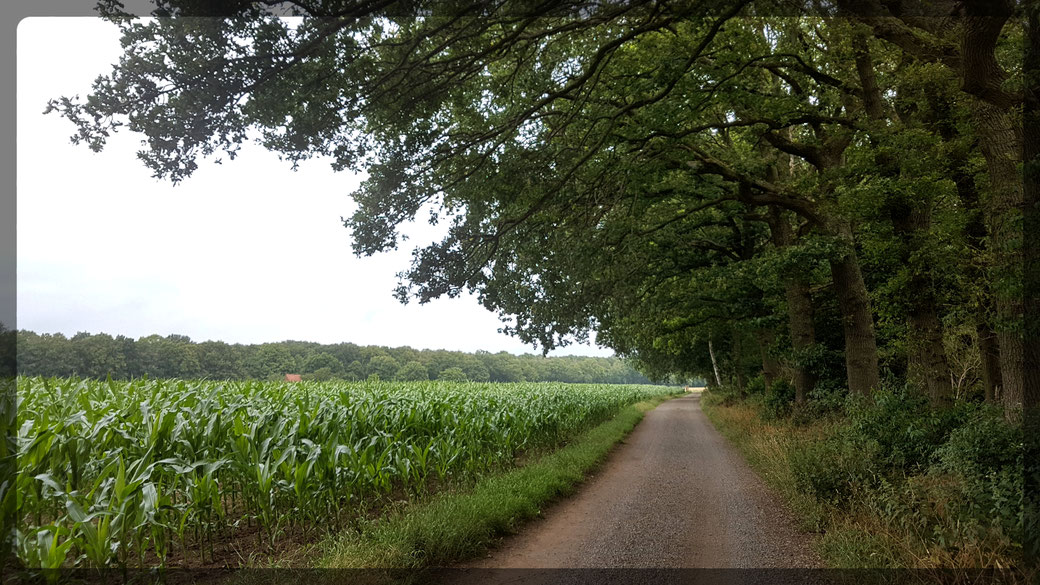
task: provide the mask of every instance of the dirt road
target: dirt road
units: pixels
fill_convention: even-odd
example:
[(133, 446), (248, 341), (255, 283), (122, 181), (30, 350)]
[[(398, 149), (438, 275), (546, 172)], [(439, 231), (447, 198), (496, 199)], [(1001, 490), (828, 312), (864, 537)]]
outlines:
[[(599, 471), (586, 481), (575, 496), (543, 510), (544, 518), (526, 525), (518, 535), (507, 539), (488, 557), (463, 565), (468, 568), (710, 568), (817, 567), (820, 561), (811, 551), (807, 536), (799, 532), (778, 501), (743, 460), (737, 451), (717, 432), (701, 410), (699, 394), (668, 401), (648, 414)], [(517, 582), (523, 582), (523, 572), (516, 572)]]

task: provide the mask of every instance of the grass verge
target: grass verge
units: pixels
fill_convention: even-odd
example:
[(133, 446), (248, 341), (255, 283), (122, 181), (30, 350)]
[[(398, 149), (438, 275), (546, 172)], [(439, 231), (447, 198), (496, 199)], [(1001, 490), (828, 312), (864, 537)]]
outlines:
[(827, 509), (812, 498), (799, 491), (788, 460), (788, 453), (792, 450), (823, 439), (830, 430), (826, 424), (802, 427), (784, 428), (777, 424), (761, 420), (756, 408), (748, 404), (738, 404), (731, 406), (721, 406), (705, 395), (701, 402), (703, 411), (719, 432), (739, 450), (749, 464), (769, 486), (779, 493), (795, 513), (801, 524), (802, 529), (811, 532), (821, 532), (827, 520)]
[(738, 449), (749, 464), (769, 486), (781, 495), (800, 523), (800, 529), (820, 535), (814, 542), (817, 551), (826, 565), (835, 568), (882, 568), (900, 566), (897, 543), (883, 534), (868, 531), (865, 526), (858, 526), (856, 521), (845, 517), (839, 510), (804, 493), (799, 489), (789, 459), (789, 453), (806, 449), (810, 445), (824, 441), (837, 423), (830, 420), (806, 426), (795, 426), (776, 421), (762, 421), (756, 406), (745, 403), (724, 406), (708, 398), (702, 401), (702, 409), (718, 431)]
[(325, 544), (326, 551), (317, 565), (328, 568), (368, 568), (407, 569), (444, 566), (481, 555), (498, 538), (515, 531), (519, 524), (538, 515), (542, 506), (570, 493), (640, 421), (646, 412), (673, 396), (662, 397), (628, 406), (612, 419), (581, 434), (564, 447), (513, 470), (483, 478), (470, 490), (439, 493), (427, 501), (406, 508), (360, 530), (342, 535)]

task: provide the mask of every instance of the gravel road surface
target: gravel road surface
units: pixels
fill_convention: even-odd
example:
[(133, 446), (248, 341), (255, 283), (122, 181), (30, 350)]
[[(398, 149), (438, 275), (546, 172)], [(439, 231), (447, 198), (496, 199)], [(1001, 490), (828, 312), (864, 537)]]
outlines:
[[(486, 558), (461, 565), (472, 570), (475, 581), (487, 581), (490, 569), (502, 569), (494, 582), (511, 583), (576, 581), (607, 582), (625, 573), (615, 569), (644, 569), (629, 573), (638, 580), (668, 581), (669, 574), (681, 582), (754, 582), (749, 571), (673, 571), (684, 568), (807, 568), (820, 566), (819, 558), (812, 553), (808, 536), (800, 532), (779, 501), (742, 459), (739, 453), (718, 433), (701, 410), (699, 394), (667, 401), (649, 413), (595, 474), (588, 479), (573, 497), (543, 509), (543, 517), (523, 527), (518, 535), (506, 539)], [(612, 569), (598, 576), (592, 571), (508, 571), (520, 568)], [(771, 570), (764, 582), (775, 582), (779, 573)], [(790, 575), (803, 581), (804, 572), (796, 571)], [(648, 579), (655, 574), (645, 569), (658, 569), (658, 578)]]

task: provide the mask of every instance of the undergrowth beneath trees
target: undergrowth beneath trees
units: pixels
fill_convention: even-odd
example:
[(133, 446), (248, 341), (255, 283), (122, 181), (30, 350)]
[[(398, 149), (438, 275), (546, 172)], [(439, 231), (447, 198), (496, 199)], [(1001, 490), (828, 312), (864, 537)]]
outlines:
[(751, 382), (746, 399), (723, 387), (705, 393), (702, 403), (710, 420), (742, 453), (767, 482), (780, 491), (808, 531), (819, 532), (818, 549), (827, 564), (836, 568), (1012, 568), (1022, 563), (1023, 521), (1023, 436), (1021, 426), (1006, 422), (1000, 408), (962, 401), (942, 410), (930, 409), (927, 400), (907, 387), (886, 387), (869, 398), (826, 396), (797, 408), (787, 385), (776, 382), (767, 393), (763, 384)]

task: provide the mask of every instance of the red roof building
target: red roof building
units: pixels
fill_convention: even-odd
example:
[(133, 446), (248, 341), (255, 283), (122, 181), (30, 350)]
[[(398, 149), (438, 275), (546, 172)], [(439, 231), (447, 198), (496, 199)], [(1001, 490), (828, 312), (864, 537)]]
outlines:
[(288, 382), (298, 382), (302, 381), (302, 379), (301, 375), (297, 374), (285, 374), (285, 381)]

